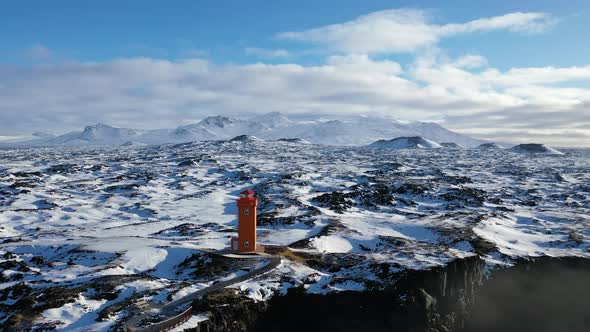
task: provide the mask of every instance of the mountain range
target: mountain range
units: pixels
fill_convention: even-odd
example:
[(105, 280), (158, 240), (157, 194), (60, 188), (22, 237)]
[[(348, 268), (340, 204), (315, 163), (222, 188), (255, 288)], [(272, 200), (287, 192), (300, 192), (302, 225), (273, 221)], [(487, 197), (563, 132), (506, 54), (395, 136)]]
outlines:
[(76, 146), (87, 145), (156, 144), (211, 140), (227, 140), (240, 135), (252, 135), (264, 140), (299, 139), (315, 144), (338, 145), (365, 145), (381, 139), (390, 139), (402, 136), (419, 136), (432, 141), (442, 143), (455, 143), (465, 147), (475, 147), (484, 142), (452, 131), (434, 123), (422, 122), (406, 122), (388, 119), (359, 117), (351, 120), (293, 120), (278, 112), (274, 112), (246, 119), (221, 116), (210, 116), (197, 123), (178, 127), (173, 129), (163, 129), (145, 130), (115, 127), (101, 123), (86, 127), (81, 131), (76, 131), (57, 136), (36, 133), (33, 139), (27, 141), (4, 143), (3, 146)]

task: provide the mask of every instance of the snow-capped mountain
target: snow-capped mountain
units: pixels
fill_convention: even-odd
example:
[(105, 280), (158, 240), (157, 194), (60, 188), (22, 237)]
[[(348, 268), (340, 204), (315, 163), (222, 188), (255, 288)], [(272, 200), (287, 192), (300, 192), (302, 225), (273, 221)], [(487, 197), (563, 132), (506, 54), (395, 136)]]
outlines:
[(129, 142), (148, 144), (179, 143), (195, 141), (226, 140), (242, 135), (252, 135), (264, 140), (276, 140), (281, 138), (300, 139), (315, 144), (338, 145), (365, 145), (381, 139), (390, 139), (394, 137), (412, 137), (417, 136), (436, 142), (450, 142), (469, 147), (474, 147), (484, 142), (479, 140), (453, 132), (433, 123), (417, 122), (404, 122), (395, 120), (376, 118), (359, 118), (348, 120), (293, 120), (278, 112), (274, 112), (245, 119), (222, 116), (214, 116), (208, 117), (195, 124), (180, 126), (173, 129), (141, 130), (126, 128), (119, 128), (103, 124), (98, 124), (86, 127), (83, 131), (72, 132), (56, 137), (37, 138), (30, 141), (15, 143), (21, 146), (101, 145), (119, 145)]
[(373, 143), (368, 146), (374, 148), (397, 149), (428, 149), (443, 148), (440, 144), (424, 138), (416, 136), (417, 137), (400, 137), (390, 140), (380, 140)]

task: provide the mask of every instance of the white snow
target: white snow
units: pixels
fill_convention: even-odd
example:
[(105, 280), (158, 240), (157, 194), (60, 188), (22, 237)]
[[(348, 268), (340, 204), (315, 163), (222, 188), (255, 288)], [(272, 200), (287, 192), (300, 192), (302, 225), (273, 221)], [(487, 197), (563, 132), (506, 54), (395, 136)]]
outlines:
[[(313, 293), (364, 289), (363, 280), (379, 282), (379, 276), (369, 267), (375, 263), (390, 264), (391, 270), (420, 269), (443, 265), (454, 259), (474, 255), (474, 249), (468, 237), (473, 233), (499, 247), (484, 257), (489, 264), (506, 264), (509, 257), (550, 255), (590, 257), (590, 165), (589, 150), (566, 150), (559, 156), (540, 154), (533, 156), (501, 150), (418, 149), (396, 150), (297, 144), (273, 141), (266, 139), (261, 143), (198, 142), (178, 145), (109, 147), (0, 149), (0, 257), (15, 255), (11, 260), (26, 262), (32, 271), (25, 272), (9, 267), (1, 273), (10, 280), (0, 284), (0, 290), (22, 281), (37, 289), (59, 285), (78, 285), (106, 276), (128, 276), (142, 273), (146, 278), (123, 282), (115, 288), (122, 292), (116, 302), (140, 293), (142, 298), (164, 302), (170, 294), (176, 299), (220, 280), (247, 273), (239, 268), (208, 279), (178, 268), (187, 257), (203, 255), (206, 249), (226, 249), (230, 238), (236, 235), (236, 200), (243, 189), (255, 189), (260, 195), (259, 213), (267, 222), (259, 227), (258, 239), (261, 244), (292, 246), (293, 254), (356, 260), (352, 266), (335, 272), (304, 265), (305, 259), (285, 259), (277, 269), (233, 287), (260, 302), (298, 285)], [(72, 303), (45, 311), (41, 320), (59, 320), (71, 330), (104, 330), (127, 313), (119, 312), (107, 322), (94, 321), (100, 308), (111, 303), (91, 300), (85, 292)], [(334, 192), (348, 195), (345, 201), (351, 204), (339, 211), (315, 198)], [(424, 186), (424, 192), (402, 191), (402, 185)], [(266, 127), (281, 126), (285, 120), (270, 118)], [(377, 185), (386, 187), (385, 202), (379, 200)], [(337, 128), (345, 125), (340, 122), (313, 125)], [(42, 258), (44, 264), (35, 264), (33, 260)], [(476, 191), (482, 190), (480, 203)], [(218, 125), (212, 119), (208, 127)], [(11, 297), (4, 304), (15, 303)]]
[(48, 322), (57, 321), (62, 323), (60, 326), (60, 330), (71, 331), (81, 331), (88, 330), (83, 327), (87, 324), (92, 324), (96, 316), (94, 312), (107, 302), (106, 300), (99, 301), (87, 299), (84, 295), (80, 294), (79, 299), (73, 303), (68, 303), (61, 307), (49, 309), (45, 310), (42, 314), (43, 318), (40, 320)]
[(352, 250), (353, 246), (351, 245), (350, 241), (340, 236), (323, 236), (321, 237), (312, 239), (312, 244), (318, 251), (328, 253), (346, 253)]
[(117, 266), (103, 271), (100, 273), (107, 275), (112, 273), (117, 274), (133, 274), (140, 273), (153, 268), (166, 259), (168, 253), (165, 249), (154, 247), (147, 245), (150, 241), (146, 241), (138, 238), (128, 237), (117, 237), (113, 238), (102, 238), (97, 241), (90, 241), (84, 246), (90, 250), (106, 252), (124, 252)]
[(546, 255), (551, 256), (562, 256), (567, 255), (570, 250), (566, 248), (562, 248), (558, 246), (553, 247), (552, 243), (556, 241), (564, 240), (566, 235), (560, 234), (547, 234), (543, 228), (529, 225), (518, 224), (515, 219), (509, 219), (489, 218), (473, 229), (475, 233), (485, 239), (490, 241), (498, 246), (500, 252), (506, 255), (514, 257), (526, 256), (531, 257)]

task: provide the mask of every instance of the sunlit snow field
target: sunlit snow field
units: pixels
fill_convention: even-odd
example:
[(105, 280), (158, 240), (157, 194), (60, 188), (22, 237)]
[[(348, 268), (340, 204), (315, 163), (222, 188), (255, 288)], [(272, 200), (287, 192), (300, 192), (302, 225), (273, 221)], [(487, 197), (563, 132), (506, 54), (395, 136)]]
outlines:
[[(0, 149), (0, 254), (2, 258), (1, 290), (25, 281), (32, 289), (62, 286), (70, 287), (106, 276), (131, 276), (116, 281), (114, 298), (92, 300), (92, 289), (80, 293), (75, 302), (42, 311), (39, 322), (58, 322), (60, 328), (105, 330), (125, 314), (124, 310), (98, 320), (101, 310), (147, 289), (153, 291), (147, 300), (177, 298), (207, 286), (215, 280), (198, 279), (182, 271), (178, 265), (200, 249), (224, 249), (236, 232), (236, 198), (243, 189), (253, 189), (259, 194), (259, 243), (289, 246), (296, 252), (324, 255), (342, 263), (346, 267), (335, 272), (284, 259), (280, 267), (268, 275), (236, 285), (258, 301), (305, 281), (309, 293), (364, 289), (366, 281), (380, 281), (373, 263), (388, 263), (395, 269), (419, 269), (444, 264), (454, 258), (480, 254), (491, 264), (503, 264), (516, 256), (590, 256), (590, 150), (563, 150), (564, 155), (533, 155), (508, 152), (453, 149), (419, 150), (393, 150), (322, 146), (281, 142), (205, 142), (151, 147)], [(19, 299), (12, 293), (1, 299), (4, 319), (11, 314), (10, 306)]]

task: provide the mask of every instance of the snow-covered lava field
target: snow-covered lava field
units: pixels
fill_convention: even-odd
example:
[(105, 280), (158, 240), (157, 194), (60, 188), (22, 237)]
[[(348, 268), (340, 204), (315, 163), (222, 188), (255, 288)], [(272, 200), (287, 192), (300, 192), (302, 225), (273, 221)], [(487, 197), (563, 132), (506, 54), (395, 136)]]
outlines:
[(237, 234), (236, 199), (243, 189), (253, 189), (259, 198), (259, 244), (289, 247), (279, 267), (267, 274), (232, 286), (256, 301), (264, 301), (293, 287), (302, 287), (311, 293), (325, 293), (378, 287), (390, 275), (405, 269), (424, 269), (445, 264), (455, 259), (479, 254), (490, 267), (508, 265), (517, 257), (544, 256), (567, 256), (590, 257), (590, 149), (565, 149), (563, 155), (521, 154), (503, 150), (447, 149), (417, 150), (393, 150), (256, 141), (236, 142), (217, 141), (155, 146), (12, 149), (0, 150), (0, 329), (62, 329), (72, 331), (106, 331), (119, 329), (134, 302), (169, 301), (244, 272), (261, 262), (244, 260), (234, 261), (217, 258), (204, 249), (221, 250), (229, 245), (229, 239)]

